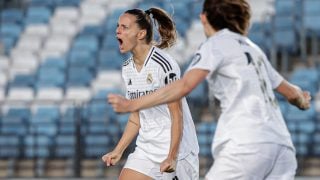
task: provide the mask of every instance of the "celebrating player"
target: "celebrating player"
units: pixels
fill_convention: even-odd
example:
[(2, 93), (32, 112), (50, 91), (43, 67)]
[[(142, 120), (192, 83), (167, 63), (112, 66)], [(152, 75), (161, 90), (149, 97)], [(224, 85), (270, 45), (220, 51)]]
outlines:
[[(116, 164), (131, 141), (138, 135), (134, 152), (130, 154), (125, 165), (120, 174), (119, 180), (127, 180), (168, 179), (199, 180), (199, 166), (198, 153), (199, 149), (195, 129), (189, 109), (185, 97), (174, 101), (168, 104), (156, 106), (131, 113), (125, 130), (122, 137), (113, 151), (108, 153), (101, 158), (108, 166)], [(158, 8), (151, 8), (145, 12), (139, 9), (133, 9), (127, 11), (119, 17), (116, 35), (119, 42), (119, 48), (122, 53), (131, 52), (133, 56), (123, 63), (122, 73), (126, 88), (126, 97), (129, 99), (136, 99), (154, 92), (158, 89), (180, 78), (180, 70), (178, 65), (162, 48), (170, 47), (175, 42), (176, 34), (176, 30), (173, 22), (166, 12)], [(158, 31), (162, 40), (156, 45), (153, 39), (153, 21), (157, 21)]]
[(206, 180), (241, 179), (253, 180), (258, 179), (280, 179), (293, 180), (297, 166), (295, 155), (295, 150), (273, 91), (274, 89), (281, 94), (292, 104), (303, 110), (309, 108), (311, 98), (308, 92), (304, 92), (298, 87), (286, 81), (271, 65), (262, 50), (250, 40), (246, 36), (248, 29), (251, 14), (249, 4), (244, 0), (205, 0), (200, 18), (205, 33), (208, 38), (201, 46), (194, 56), (193, 60), (183, 78), (149, 95), (133, 100), (128, 100), (118, 95), (111, 94), (107, 98), (117, 112), (131, 112), (176, 100), (188, 94), (205, 79), (208, 80), (211, 93), (221, 102), (222, 113), (219, 119), (212, 146), (214, 162), (206, 176)]

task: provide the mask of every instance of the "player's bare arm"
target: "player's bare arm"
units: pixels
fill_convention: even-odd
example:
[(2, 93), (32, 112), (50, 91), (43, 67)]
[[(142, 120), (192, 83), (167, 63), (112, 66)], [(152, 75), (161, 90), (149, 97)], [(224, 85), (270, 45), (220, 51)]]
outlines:
[(278, 92), (284, 96), (288, 101), (289, 102), (297, 107), (302, 110), (305, 110), (310, 108), (310, 103), (311, 97), (309, 92), (307, 91), (302, 91), (299, 87), (292, 84), (285, 80), (283, 80), (280, 85), (276, 88), (277, 92)]
[(121, 158), (124, 151), (131, 142), (137, 135), (139, 131), (140, 127), (139, 114), (138, 112), (134, 112), (130, 114), (126, 127), (122, 136), (120, 140), (114, 150), (106, 154), (102, 157), (102, 160), (105, 162), (106, 166), (111, 166), (116, 164)]
[(112, 106), (115, 111), (120, 113), (129, 112), (133, 112), (138, 110), (143, 109), (170, 102), (180, 99), (191, 92), (191, 91), (207, 77), (208, 71), (199, 69), (194, 69), (189, 71), (184, 75), (182, 79), (176, 81), (160, 89), (153, 93), (134, 100), (127, 100), (123, 97), (118, 95), (112, 94), (108, 94), (108, 101)]
[(166, 159), (161, 163), (160, 168), (160, 172), (171, 172), (175, 171), (176, 165), (177, 153), (178, 155), (183, 129), (183, 115), (181, 107), (181, 101), (179, 100), (168, 104), (169, 109), (172, 122), (171, 129), (171, 141), (170, 146), (169, 153)]

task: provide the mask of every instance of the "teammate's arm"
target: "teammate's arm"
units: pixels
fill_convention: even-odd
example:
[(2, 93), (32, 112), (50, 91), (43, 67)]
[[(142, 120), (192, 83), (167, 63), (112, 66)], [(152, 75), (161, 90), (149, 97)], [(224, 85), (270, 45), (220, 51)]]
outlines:
[(183, 129), (183, 115), (181, 105), (181, 101), (179, 100), (168, 104), (168, 107), (170, 112), (170, 116), (172, 121), (171, 130), (171, 140), (169, 152), (167, 158), (161, 163), (160, 167), (160, 171), (163, 172), (171, 172), (175, 171), (176, 165), (176, 161), (179, 149), (179, 147), (181, 140)]
[(182, 79), (176, 81), (160, 89), (153, 93), (134, 100), (128, 100), (118, 95), (112, 94), (108, 95), (108, 102), (113, 105), (113, 109), (117, 112), (133, 112), (138, 110), (143, 109), (170, 102), (180, 99), (189, 93), (199, 84), (205, 79), (209, 71), (200, 69), (192, 69), (185, 74)]
[(132, 141), (136, 136), (138, 134), (140, 127), (139, 114), (138, 112), (134, 112), (130, 114), (126, 127), (120, 140), (114, 150), (106, 154), (102, 157), (102, 159), (108, 167), (109, 166), (114, 165), (120, 160), (122, 155), (124, 151), (127, 147)]
[(276, 91), (283, 95), (291, 104), (296, 106), (297, 107), (302, 110), (305, 110), (309, 108), (310, 107), (310, 103), (311, 97), (308, 91), (303, 91), (297, 86), (292, 84), (285, 80), (284, 79), (276, 89)]

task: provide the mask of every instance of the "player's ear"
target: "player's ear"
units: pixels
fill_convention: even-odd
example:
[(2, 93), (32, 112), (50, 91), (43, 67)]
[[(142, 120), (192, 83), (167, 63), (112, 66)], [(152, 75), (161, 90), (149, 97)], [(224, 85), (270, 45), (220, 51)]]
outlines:
[(201, 22), (203, 25), (208, 24), (208, 20), (205, 13), (200, 13), (199, 17), (200, 17)]
[(140, 40), (144, 39), (147, 33), (148, 32), (144, 29), (142, 30), (140, 30), (137, 35), (138, 39)]

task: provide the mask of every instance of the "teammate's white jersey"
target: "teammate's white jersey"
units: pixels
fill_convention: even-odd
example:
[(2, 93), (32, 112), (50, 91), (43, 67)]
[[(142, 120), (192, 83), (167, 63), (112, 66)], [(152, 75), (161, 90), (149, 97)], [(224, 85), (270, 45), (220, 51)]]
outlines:
[[(137, 71), (132, 57), (123, 63), (122, 74), (126, 87), (126, 97), (129, 99), (134, 99), (153, 92), (162, 87), (180, 78), (180, 70), (178, 65), (167, 53), (156, 47), (152, 47), (140, 72)], [(136, 143), (137, 147), (145, 151), (148, 156), (152, 161), (161, 162), (166, 158), (169, 152), (171, 137), (171, 122), (170, 113), (167, 104), (165, 104), (142, 110), (139, 111), (141, 129), (140, 128)], [(182, 99), (183, 119), (183, 131), (182, 138), (180, 145), (178, 159), (183, 158), (191, 152), (198, 154), (199, 149), (196, 134), (195, 128), (190, 111), (185, 98)]]
[(202, 69), (210, 71), (207, 77), (211, 94), (220, 101), (222, 111), (214, 138), (213, 143), (213, 150), (218, 146), (227, 141), (232, 140), (239, 144), (264, 143), (274, 143), (284, 145), (294, 149), (291, 139), (278, 105), (273, 90), (282, 82), (283, 77), (275, 71), (267, 59), (264, 53), (252, 42), (246, 37), (232, 32), (227, 29), (223, 29), (208, 39), (201, 46), (195, 55), (187, 71), (194, 69)]

